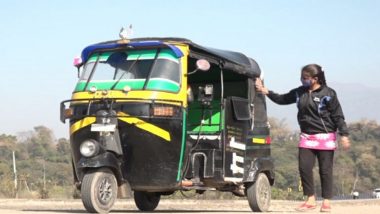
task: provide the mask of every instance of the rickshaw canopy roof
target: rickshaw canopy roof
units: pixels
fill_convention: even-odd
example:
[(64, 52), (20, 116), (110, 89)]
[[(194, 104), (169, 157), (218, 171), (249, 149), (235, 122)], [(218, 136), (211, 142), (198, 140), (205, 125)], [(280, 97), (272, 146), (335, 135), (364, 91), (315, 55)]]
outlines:
[(138, 48), (163, 47), (170, 48), (179, 59), (183, 54), (180, 49), (175, 46), (175, 44), (185, 44), (189, 45), (190, 51), (190, 57), (200, 59), (202, 58), (207, 60), (222, 67), (223, 69), (227, 69), (240, 74), (250, 77), (256, 77), (260, 76), (261, 71), (256, 61), (252, 59), (241, 53), (227, 50), (223, 50), (201, 46), (187, 39), (181, 38), (164, 38), (151, 37), (147, 38), (137, 38), (129, 40), (129, 42), (123, 43), (118, 40), (104, 42), (91, 45), (83, 49), (81, 57), (82, 57), (82, 62), (86, 62), (92, 53), (96, 51), (105, 50), (110, 50), (122, 48)]

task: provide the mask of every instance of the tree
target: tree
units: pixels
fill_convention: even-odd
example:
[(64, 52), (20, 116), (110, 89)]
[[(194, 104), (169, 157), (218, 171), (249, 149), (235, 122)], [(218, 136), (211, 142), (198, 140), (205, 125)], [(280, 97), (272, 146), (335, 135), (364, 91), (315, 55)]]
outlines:
[(7, 158), (11, 157), (12, 153), (13, 150), (14, 152), (17, 148), (16, 141), (17, 143), (17, 137), (12, 135), (7, 135), (3, 134), (1, 135), (0, 136), (0, 157), (7, 157)]
[(57, 146), (57, 152), (62, 155), (69, 154), (70, 154), (71, 150), (70, 148), (70, 144), (68, 140), (64, 138), (60, 138), (58, 141)]

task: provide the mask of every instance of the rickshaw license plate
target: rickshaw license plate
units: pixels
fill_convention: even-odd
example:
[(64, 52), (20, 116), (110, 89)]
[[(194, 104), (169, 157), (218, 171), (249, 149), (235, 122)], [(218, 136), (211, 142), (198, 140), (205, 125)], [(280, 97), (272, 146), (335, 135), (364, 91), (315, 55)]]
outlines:
[(114, 124), (92, 124), (91, 127), (91, 131), (94, 132), (114, 132), (116, 128), (116, 125)]

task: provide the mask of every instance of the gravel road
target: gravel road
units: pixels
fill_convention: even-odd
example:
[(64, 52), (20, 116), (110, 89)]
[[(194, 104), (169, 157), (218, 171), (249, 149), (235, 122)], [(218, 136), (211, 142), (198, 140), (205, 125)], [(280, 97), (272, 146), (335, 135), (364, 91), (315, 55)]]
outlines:
[[(163, 199), (160, 203), (156, 210), (152, 213), (158, 214), (165, 213), (199, 213), (220, 214), (225, 213), (230, 214), (252, 213), (249, 207), (246, 200), (175, 200)], [(32, 214), (36, 213), (45, 214), (86, 213), (86, 212), (80, 200), (39, 200), (17, 199), (0, 199), (0, 214)], [(332, 213), (343, 214), (373, 214), (380, 213), (380, 199), (370, 199), (366, 200), (355, 200), (333, 201)], [(270, 209), (268, 213), (297, 213), (293, 209), (302, 202), (272, 200)], [(137, 210), (134, 203), (131, 199), (126, 200), (118, 199), (111, 213), (144, 213)], [(307, 213), (318, 213), (319, 209), (311, 211)]]

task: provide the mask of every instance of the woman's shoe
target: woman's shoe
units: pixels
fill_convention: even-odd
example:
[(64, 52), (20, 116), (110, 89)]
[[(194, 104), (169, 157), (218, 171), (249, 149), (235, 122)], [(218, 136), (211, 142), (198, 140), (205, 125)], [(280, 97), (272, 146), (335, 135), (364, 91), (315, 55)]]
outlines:
[(305, 203), (295, 209), (297, 211), (303, 212), (304, 211), (314, 210), (316, 207), (316, 205), (312, 205)]
[(331, 206), (329, 205), (322, 204), (320, 211), (321, 212), (331, 212)]

